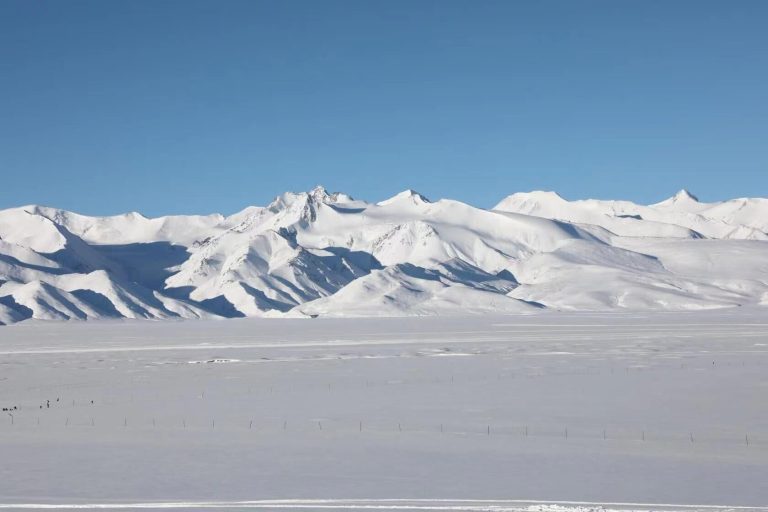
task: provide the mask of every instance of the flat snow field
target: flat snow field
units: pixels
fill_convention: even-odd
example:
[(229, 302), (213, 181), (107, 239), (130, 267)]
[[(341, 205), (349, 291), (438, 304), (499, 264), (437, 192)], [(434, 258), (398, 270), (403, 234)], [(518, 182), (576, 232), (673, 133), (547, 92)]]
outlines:
[(17, 409), (0, 417), (0, 508), (40, 508), (47, 504), (75, 508), (130, 508), (352, 510), (518, 510), (533, 511), (611, 509), (648, 510), (717, 510), (727, 507), (759, 508), (768, 504), (768, 312), (758, 309), (690, 313), (579, 314), (545, 313), (526, 316), (372, 319), (255, 319), (222, 321), (26, 323), (0, 328), (0, 406)]

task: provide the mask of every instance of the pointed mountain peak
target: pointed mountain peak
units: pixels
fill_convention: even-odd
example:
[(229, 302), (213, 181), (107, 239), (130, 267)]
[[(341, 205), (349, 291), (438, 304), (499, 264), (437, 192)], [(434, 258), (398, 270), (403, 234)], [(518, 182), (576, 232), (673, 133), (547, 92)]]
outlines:
[(325, 188), (321, 185), (316, 185), (312, 190), (308, 192), (309, 196), (317, 200), (324, 200), (330, 198), (330, 195)]
[(695, 211), (704, 205), (699, 202), (698, 198), (685, 189), (682, 189), (673, 196), (665, 200), (655, 204), (650, 205), (651, 207), (665, 209), (680, 210), (689, 211), (692, 207)]
[(308, 193), (310, 197), (319, 202), (331, 203), (348, 202), (354, 201), (354, 198), (347, 194), (340, 192), (328, 192), (326, 188), (321, 185), (315, 187)]
[(329, 193), (325, 187), (318, 185), (309, 191), (296, 193), (294, 192), (287, 192), (277, 197), (269, 204), (267, 208), (274, 212), (291, 206), (295, 204), (305, 205), (310, 203), (316, 205), (322, 203), (327, 203), (350, 202), (354, 200), (351, 196), (338, 192)]
[(378, 205), (387, 205), (403, 201), (407, 201), (411, 202), (415, 204), (426, 204), (430, 203), (429, 199), (417, 192), (411, 189), (407, 189), (388, 199), (379, 202)]
[(673, 202), (686, 201), (699, 202), (698, 198), (685, 189), (682, 189), (678, 192), (671, 198)]

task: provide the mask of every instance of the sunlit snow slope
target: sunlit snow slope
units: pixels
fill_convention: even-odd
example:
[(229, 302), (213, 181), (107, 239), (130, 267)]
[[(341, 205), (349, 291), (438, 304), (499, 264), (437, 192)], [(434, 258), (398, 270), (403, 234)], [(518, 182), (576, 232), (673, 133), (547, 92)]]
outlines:
[(491, 211), (450, 200), (431, 202), (414, 191), (408, 191), (374, 204), (318, 187), (307, 193), (284, 193), (266, 207), (250, 207), (231, 216), (173, 216), (150, 219), (136, 213), (107, 217), (90, 217), (48, 207), (28, 206), (0, 211), (0, 324), (30, 319), (179, 318), (255, 316), (383, 316), (533, 312), (542, 308), (577, 310), (643, 309), (699, 309), (768, 303), (768, 199), (736, 199), (719, 203), (701, 203), (685, 190), (658, 204), (644, 206), (625, 201), (568, 201), (553, 192), (519, 193), (505, 198)]

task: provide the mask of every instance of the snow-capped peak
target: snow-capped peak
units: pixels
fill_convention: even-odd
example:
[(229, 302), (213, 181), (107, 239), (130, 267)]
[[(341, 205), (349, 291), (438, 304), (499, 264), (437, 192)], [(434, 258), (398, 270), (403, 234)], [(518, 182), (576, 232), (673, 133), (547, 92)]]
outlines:
[(416, 204), (426, 204), (430, 203), (429, 199), (417, 192), (411, 189), (407, 189), (388, 199), (378, 202), (376, 205), (383, 206), (406, 201)]
[(513, 194), (513, 196), (525, 196), (542, 199), (557, 200), (564, 200), (560, 194), (555, 191), (535, 190), (527, 193), (523, 193)]
[(350, 202), (355, 200), (350, 195), (340, 192), (329, 192), (323, 185), (317, 185), (307, 193), (309, 197), (318, 203), (334, 204), (337, 203)]
[(694, 213), (707, 205), (699, 202), (698, 198), (687, 190), (686, 189), (682, 189), (671, 197), (661, 202), (651, 205), (651, 208), (657, 208), (655, 209)]
[(338, 192), (329, 193), (323, 186), (319, 185), (307, 192), (287, 192), (277, 197), (269, 204), (268, 208), (273, 211), (278, 211), (299, 202), (303, 204), (310, 203), (317, 205), (322, 203), (329, 204), (333, 204), (341, 202), (350, 202), (355, 200), (347, 194)]
[(658, 203), (659, 206), (664, 205), (680, 205), (690, 203), (699, 203), (699, 198), (689, 192), (685, 189), (681, 189), (678, 193), (666, 200)]
[[(551, 212), (556, 211), (562, 205), (567, 204), (567, 201), (554, 191), (530, 191), (532, 192), (515, 193), (503, 199), (493, 208), (494, 210), (511, 211), (526, 214), (538, 215), (540, 211)], [(552, 215), (556, 218), (558, 216)]]
[(321, 185), (316, 185), (312, 190), (308, 192), (308, 195), (317, 201), (325, 201), (330, 199), (330, 195), (325, 188)]
[(432, 202), (410, 188), (376, 205), (318, 187), (306, 192), (280, 194), (268, 207), (249, 207), (234, 215), (144, 217), (137, 213), (95, 218), (53, 208), (33, 206), (0, 211), (0, 324), (31, 318), (151, 318), (221, 316), (260, 316), (295, 311), (346, 315), (358, 310), (378, 314), (421, 314), (439, 311), (516, 311), (528, 302), (564, 309), (665, 308), (686, 309), (760, 303), (768, 293), (764, 252), (768, 237), (768, 199), (738, 199), (716, 203), (701, 203), (685, 189), (659, 205), (643, 206), (628, 201), (566, 200), (555, 192), (537, 191), (510, 195), (492, 212), (453, 200)]
[(674, 197), (675, 200), (689, 200), (697, 202), (699, 202), (698, 198), (687, 190), (685, 189), (681, 189)]

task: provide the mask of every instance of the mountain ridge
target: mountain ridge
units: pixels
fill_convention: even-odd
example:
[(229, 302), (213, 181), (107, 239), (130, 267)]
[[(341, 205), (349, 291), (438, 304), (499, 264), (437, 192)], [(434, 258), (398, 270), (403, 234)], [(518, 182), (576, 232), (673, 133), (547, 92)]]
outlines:
[(134, 212), (97, 218), (46, 206), (32, 205), (0, 210), (0, 323), (7, 324), (29, 319), (46, 320), (125, 318), (163, 319), (250, 316), (347, 316), (481, 313), (529, 313), (541, 308), (569, 310), (656, 309), (695, 309), (767, 304), (768, 290), (768, 198), (741, 198), (705, 204), (685, 189), (652, 206), (612, 200), (567, 200), (555, 192), (536, 191), (512, 194), (488, 210), (450, 199), (431, 200), (410, 189), (382, 201), (366, 202), (319, 186), (306, 192), (280, 194), (266, 206), (250, 206), (231, 215), (174, 215), (150, 218)]

